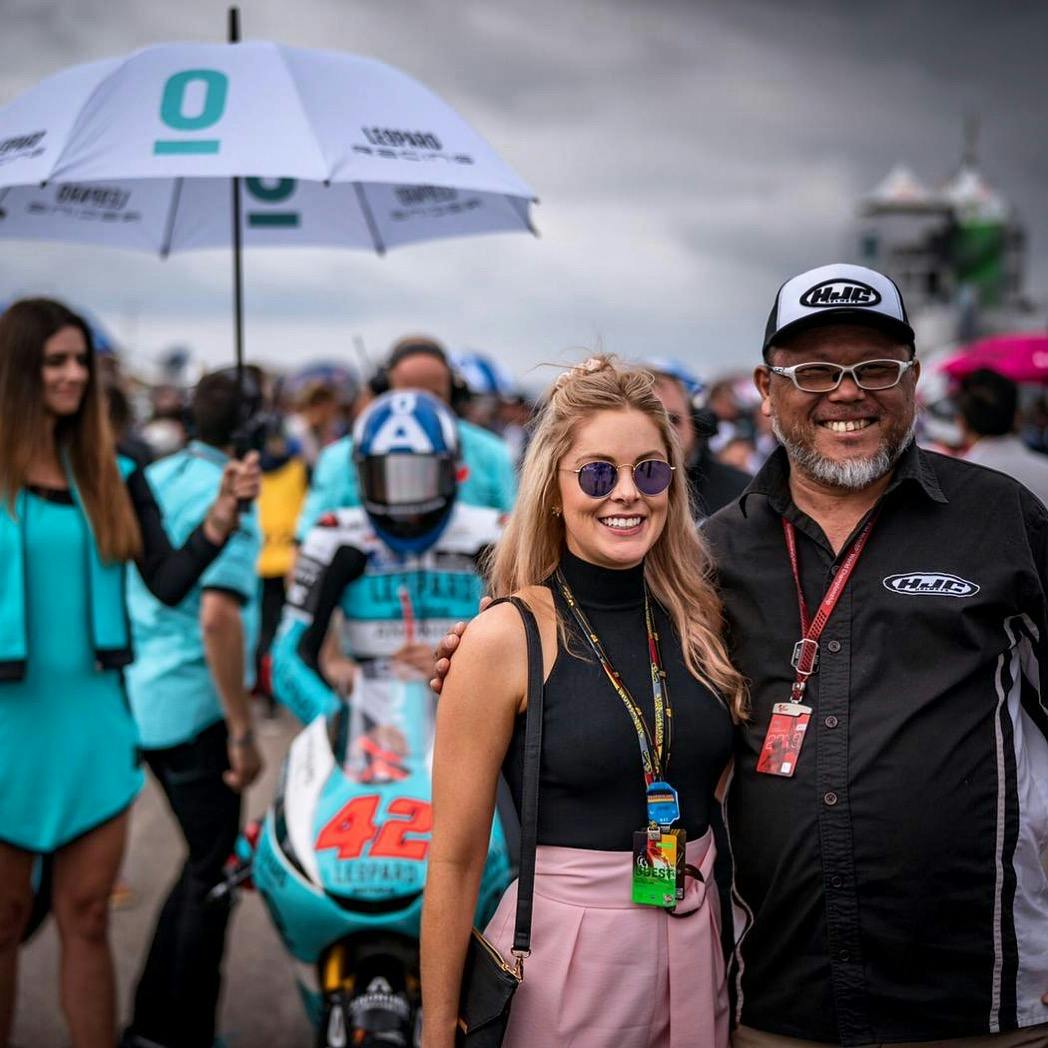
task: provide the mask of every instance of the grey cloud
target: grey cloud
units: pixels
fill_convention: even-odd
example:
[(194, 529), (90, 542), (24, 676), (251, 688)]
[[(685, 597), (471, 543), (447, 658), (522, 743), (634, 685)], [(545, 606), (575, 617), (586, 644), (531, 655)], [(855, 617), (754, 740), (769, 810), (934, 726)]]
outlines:
[[(337, 343), (350, 325), (381, 346), (406, 327), (430, 327), (449, 341), (492, 347), (519, 368), (602, 337), (608, 347), (630, 356), (678, 355), (707, 371), (752, 360), (772, 293), (785, 276), (822, 260), (853, 254), (855, 204), (897, 160), (907, 161), (928, 182), (947, 175), (959, 157), (963, 116), (982, 115), (981, 166), (1031, 223), (1031, 289), (1043, 298), (1048, 284), (1048, 151), (1043, 147), (1048, 11), (1041, 2), (988, 5), (971, 0), (843, 5), (821, 0), (738, 0), (730, 4), (619, 0), (359, 0), (303, 0), (293, 8), (281, 0), (243, 2), (245, 36), (371, 53), (419, 78), (451, 102), (537, 190), (544, 203), (535, 214), (543, 238), (503, 237), (409, 248), (382, 259), (336, 252), (255, 252), (247, 258), (249, 339), (274, 348), (293, 317), (321, 339)], [(228, 261), (219, 254), (180, 257), (164, 264), (117, 253), (0, 243), (0, 295), (37, 286), (86, 302), (119, 327), (130, 309), (159, 317), (152, 337), (192, 315), (207, 355), (227, 353)], [(109, 0), (43, 5), (36, 0), (3, 0), (5, 32), (0, 37), (0, 103), (64, 65), (106, 57), (164, 39), (221, 40), (225, 6), (198, 0), (170, 4)]]

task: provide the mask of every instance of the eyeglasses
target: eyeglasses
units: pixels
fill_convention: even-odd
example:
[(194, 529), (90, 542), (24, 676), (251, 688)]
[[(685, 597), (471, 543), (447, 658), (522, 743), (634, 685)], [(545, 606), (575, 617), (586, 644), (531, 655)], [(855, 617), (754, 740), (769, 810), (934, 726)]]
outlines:
[(619, 465), (609, 461), (599, 460), (592, 461), (577, 469), (563, 471), (576, 473), (582, 493), (594, 498), (605, 498), (616, 488), (620, 469), (631, 470), (634, 485), (641, 494), (654, 497), (669, 488), (675, 468), (662, 459), (648, 459), (637, 463)]
[(847, 366), (826, 362), (804, 363), (788, 367), (767, 366), (772, 373), (789, 378), (799, 390), (812, 393), (825, 393), (837, 389), (846, 373), (861, 390), (876, 391), (892, 388), (900, 382), (904, 374), (914, 366), (915, 360), (880, 359), (867, 361), (851, 366)]

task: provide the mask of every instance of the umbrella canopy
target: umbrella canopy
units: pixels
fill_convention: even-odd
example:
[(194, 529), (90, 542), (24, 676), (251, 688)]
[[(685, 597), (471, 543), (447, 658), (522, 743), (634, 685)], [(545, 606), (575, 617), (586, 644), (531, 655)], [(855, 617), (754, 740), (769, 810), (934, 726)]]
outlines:
[(955, 378), (959, 378), (981, 368), (991, 369), (1017, 382), (1048, 382), (1048, 333), (1034, 332), (998, 335), (981, 340), (971, 345), (958, 354), (948, 358), (939, 365), (940, 370)]
[[(432, 185), (323, 184), (292, 179), (244, 178), (241, 211), (241, 234), (244, 247), (290, 247), (323, 246), (379, 251), (423, 241), (501, 232), (531, 231), (527, 200), (502, 194)], [(230, 246), (233, 208), (228, 179), (156, 179), (53, 183), (47, 185), (0, 188), (0, 238), (47, 240), (93, 244), (148, 251), (164, 257), (171, 253)]]
[(246, 177), (241, 227), (246, 245), (342, 245), (379, 250), (427, 239), (530, 228), (529, 208), (535, 193), (450, 106), (416, 80), (376, 60), (350, 54), (288, 47), (264, 41), (226, 45), (165, 43), (120, 58), (74, 67), (48, 78), (0, 111), (0, 236), (81, 241), (160, 252), (229, 245), (232, 216), (228, 178)]

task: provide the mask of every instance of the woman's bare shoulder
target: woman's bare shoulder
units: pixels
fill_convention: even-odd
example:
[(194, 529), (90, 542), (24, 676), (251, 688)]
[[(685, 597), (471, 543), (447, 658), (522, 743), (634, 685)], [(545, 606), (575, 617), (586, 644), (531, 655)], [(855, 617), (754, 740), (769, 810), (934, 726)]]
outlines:
[[(520, 613), (510, 601), (503, 601), (490, 606), (470, 621), (463, 635), (460, 651), (469, 651), (476, 655), (515, 658), (525, 655), (525, 633)], [(513, 596), (520, 598), (536, 616), (540, 630), (544, 630), (546, 623), (553, 615), (552, 597), (547, 587), (541, 586), (531, 586), (516, 592)]]

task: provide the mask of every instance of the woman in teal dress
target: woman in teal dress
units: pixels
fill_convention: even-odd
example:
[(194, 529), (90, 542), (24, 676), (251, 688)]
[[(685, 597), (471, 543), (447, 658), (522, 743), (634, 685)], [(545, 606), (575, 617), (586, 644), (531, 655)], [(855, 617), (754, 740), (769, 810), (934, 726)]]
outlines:
[(111, 1048), (115, 1040), (115, 989), (107, 933), (109, 898), (125, 846), (129, 808), (144, 781), (136, 755), (137, 734), (123, 690), (121, 668), (133, 659), (123, 595), (126, 564), (133, 559), (157, 598), (174, 605), (186, 595), (236, 526), (238, 498), (256, 495), (259, 476), (254, 458), (228, 466), (219, 495), (202, 524), (178, 551), (171, 548), (146, 480), (134, 464), (117, 457), (105, 418), (89, 330), (83, 320), (56, 302), (41, 299), (16, 302), (0, 318), (0, 1048), (7, 1044), (13, 1016), (17, 950), (31, 906), (31, 869), (36, 853), (53, 854), (53, 909), (61, 942), (61, 1000), (75, 1048)]

